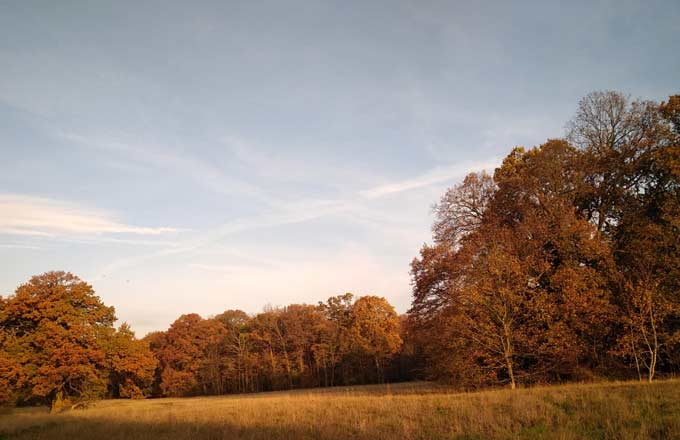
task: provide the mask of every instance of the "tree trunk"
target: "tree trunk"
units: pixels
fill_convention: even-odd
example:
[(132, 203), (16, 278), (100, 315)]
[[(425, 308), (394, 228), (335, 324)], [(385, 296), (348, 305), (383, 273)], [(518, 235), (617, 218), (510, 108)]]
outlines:
[(649, 370), (648, 381), (651, 383), (653, 380), (655, 373), (655, 368), (657, 363), (659, 346), (658, 335), (656, 329), (655, 320), (653, 312), (653, 308), (651, 305), (649, 313), (653, 339), (652, 344), (651, 357)]
[(634, 343), (631, 342), (631, 349), (633, 354), (636, 367), (636, 369), (639, 381), (642, 382), (642, 377), (640, 367), (639, 358), (638, 360), (637, 350), (635, 347)]
[(63, 406), (65, 406), (63, 390), (58, 390), (60, 391), (57, 391), (53, 399), (52, 399), (50, 411), (52, 413), (56, 413), (60, 411)]
[(510, 385), (513, 390), (516, 388), (516, 383), (513, 369), (512, 348), (510, 335), (510, 331), (507, 324), (504, 324), (504, 333), (502, 338), (502, 342), (503, 346), (504, 356), (508, 373), (510, 380)]

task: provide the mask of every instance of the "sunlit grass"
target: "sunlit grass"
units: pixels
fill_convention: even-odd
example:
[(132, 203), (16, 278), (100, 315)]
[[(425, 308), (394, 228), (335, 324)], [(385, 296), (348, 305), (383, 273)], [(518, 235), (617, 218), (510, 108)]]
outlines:
[(99, 402), (86, 410), (50, 415), (46, 409), (13, 409), (0, 415), (0, 434), (6, 438), (33, 439), (333, 439), (487, 439), (543, 438), (550, 439), (663, 439), (680, 438), (680, 380), (668, 380), (650, 384), (635, 382), (567, 385), (515, 390), (494, 390), (472, 393), (455, 393), (444, 387), (423, 383), (297, 391), (220, 397), (163, 399), (135, 401), (113, 400)]

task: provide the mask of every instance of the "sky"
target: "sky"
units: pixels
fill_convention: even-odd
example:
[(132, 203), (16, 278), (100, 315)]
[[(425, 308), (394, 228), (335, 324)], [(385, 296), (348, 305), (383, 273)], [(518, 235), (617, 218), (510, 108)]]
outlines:
[(453, 1), (114, 1), (21, 1), (0, 2), (0, 294), (7, 296), (30, 277), (51, 270), (67, 270), (88, 281), (106, 304), (115, 306), (119, 320), (129, 322), (139, 335), (167, 328), (180, 314), (194, 312), (206, 317), (236, 308), (255, 314), (267, 305), (312, 304), (343, 292), (384, 296), (402, 313), (410, 307), (409, 263), (431, 237), (432, 205), (470, 171), (493, 170), (514, 145), (533, 146), (561, 135), (581, 96), (595, 90), (616, 89), (636, 98), (660, 100), (680, 91), (680, 3), (676, 1), (471, 2)]

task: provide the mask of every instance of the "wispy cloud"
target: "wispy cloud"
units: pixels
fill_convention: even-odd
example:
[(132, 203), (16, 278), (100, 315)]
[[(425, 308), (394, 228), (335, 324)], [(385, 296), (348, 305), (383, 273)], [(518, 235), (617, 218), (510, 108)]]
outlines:
[(36, 250), (40, 250), (41, 248), (42, 247), (27, 244), (7, 243), (0, 243), (0, 248), (7, 249), (17, 249)]
[(154, 235), (178, 231), (170, 227), (149, 227), (129, 225), (117, 219), (110, 213), (62, 201), (18, 194), (0, 194), (0, 233), (11, 235), (20, 235), (40, 237), (49, 237), (63, 235), (72, 235), (83, 236), (103, 234), (121, 234)]
[(128, 256), (115, 260), (101, 268), (92, 278), (97, 280), (119, 270), (154, 258), (178, 254), (186, 254), (214, 244), (231, 235), (248, 231), (284, 225), (301, 223), (319, 218), (334, 212), (338, 212), (349, 207), (344, 202), (325, 202), (311, 201), (304, 203), (298, 203), (291, 205), (286, 209), (280, 209), (274, 212), (269, 212), (258, 216), (239, 219), (227, 222), (218, 227), (205, 231), (172, 246), (161, 249), (155, 252)]
[(126, 161), (140, 164), (151, 167), (172, 171), (174, 175), (180, 175), (192, 180), (204, 188), (219, 194), (248, 196), (251, 200), (256, 200), (267, 205), (272, 205), (277, 203), (258, 187), (242, 180), (225, 174), (220, 168), (209, 162), (178, 151), (173, 151), (167, 148), (158, 148), (154, 146), (116, 140), (106, 138), (69, 133), (58, 133), (58, 137), (83, 147), (106, 151), (123, 156)]
[(276, 268), (279, 264), (263, 262), (248, 262), (244, 263), (213, 264), (201, 263), (190, 263), (189, 268), (202, 270), (202, 271), (218, 273), (238, 273), (247, 270), (251, 270), (254, 268), (269, 270)]
[[(366, 222), (381, 222), (383, 230), (386, 226), (402, 235), (411, 231), (410, 225), (396, 225), (383, 216), (379, 220), (375, 220), (376, 213), (366, 205), (370, 200), (460, 179), (469, 172), (494, 169), (501, 162), (497, 160), (490, 160), (485, 162), (462, 163), (444, 167), (438, 167), (418, 176), (400, 181), (373, 187), (356, 193), (352, 196), (328, 200), (302, 200), (280, 204), (271, 210), (256, 216), (233, 220), (185, 240), (175, 246), (161, 249), (156, 252), (125, 257), (114, 261), (101, 268), (94, 278), (98, 279), (108, 274), (153, 258), (177, 254), (185, 254), (213, 245), (231, 235), (243, 232), (285, 225), (302, 223), (333, 215), (343, 214), (347, 221)], [(209, 268), (203, 266), (204, 270), (217, 271), (216, 267)]]
[(294, 153), (297, 148), (287, 148), (280, 146), (276, 149), (269, 149), (237, 136), (226, 136), (219, 139), (220, 143), (224, 145), (235, 161), (245, 167), (259, 178), (279, 182), (294, 182), (307, 183), (312, 182), (316, 186), (321, 185), (337, 189), (346, 189), (347, 181), (362, 184), (370, 182), (371, 175), (364, 172), (356, 166), (350, 167), (339, 166), (328, 156), (319, 155), (315, 150), (305, 150), (303, 155)]
[(373, 198), (380, 197), (433, 185), (462, 178), (467, 173), (485, 170), (492, 170), (500, 164), (500, 160), (496, 159), (482, 162), (464, 162), (443, 167), (436, 167), (425, 173), (415, 177), (399, 181), (376, 186), (360, 192), (361, 195), (367, 198)]

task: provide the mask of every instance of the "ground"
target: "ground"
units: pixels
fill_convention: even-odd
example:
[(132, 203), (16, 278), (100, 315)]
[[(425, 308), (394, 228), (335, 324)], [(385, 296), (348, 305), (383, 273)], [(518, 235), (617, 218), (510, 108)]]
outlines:
[(235, 396), (138, 400), (110, 400), (98, 402), (87, 409), (51, 415), (46, 408), (21, 408), (0, 412), (0, 438), (5, 439), (250, 439), (503, 439), (665, 439), (680, 438), (680, 380), (665, 380), (651, 384), (632, 382), (565, 385), (514, 390), (493, 390), (470, 393), (458, 393), (446, 387), (427, 383), (419, 383), (268, 393)]

